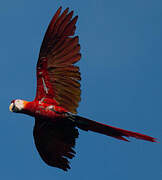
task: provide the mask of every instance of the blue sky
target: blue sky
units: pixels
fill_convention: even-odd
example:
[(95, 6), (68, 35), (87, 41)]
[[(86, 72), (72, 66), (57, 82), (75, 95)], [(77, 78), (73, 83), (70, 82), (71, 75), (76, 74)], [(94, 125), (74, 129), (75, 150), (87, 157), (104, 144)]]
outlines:
[[(0, 179), (7, 180), (29, 179), (33, 180), (37, 179), (42, 180), (47, 179), (68, 180), (111, 179), (116, 180), (121, 179), (128, 180), (145, 179), (149, 180), (156, 179), (161, 179), (162, 175), (162, 91), (162, 0), (138, 0), (134, 1), (126, 0), (115, 0), (111, 1), (103, 0), (89, 0), (85, 1), (65, 0), (56, 1), (52, 0), (37, 0), (33, 1), (15, 0), (14, 1), (4, 0), (0, 1), (0, 20), (1, 24), (0, 33), (0, 50), (1, 54), (0, 67), (1, 85), (0, 89), (1, 95), (0, 158)], [(98, 134), (80, 131), (80, 135), (76, 147), (77, 155), (72, 161), (72, 169), (67, 173), (55, 168), (49, 167), (41, 160), (34, 145), (32, 134), (34, 119), (25, 115), (15, 114), (9, 112), (8, 107), (12, 99), (19, 98), (29, 100), (34, 99), (36, 85), (35, 68), (40, 46), (46, 29), (49, 22), (56, 10), (60, 5), (64, 8), (69, 7), (75, 11), (75, 15), (79, 14), (79, 19), (77, 25), (77, 33), (80, 37), (82, 58), (79, 64), (82, 75), (82, 100), (78, 110), (80, 115), (105, 123), (122, 128), (147, 134), (157, 138), (161, 143), (151, 143), (133, 139), (132, 138), (130, 143), (124, 142)]]

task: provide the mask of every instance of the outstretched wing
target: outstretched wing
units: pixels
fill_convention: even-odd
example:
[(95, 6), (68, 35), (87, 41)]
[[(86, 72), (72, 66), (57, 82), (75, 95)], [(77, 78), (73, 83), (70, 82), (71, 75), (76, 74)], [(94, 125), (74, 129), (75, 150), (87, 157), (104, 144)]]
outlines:
[(68, 13), (68, 8), (64, 10), (61, 15), (61, 6), (55, 14), (51, 21), (47, 30), (41, 46), (40, 51), (39, 57), (37, 65), (37, 85), (36, 100), (40, 100), (43, 98), (48, 98), (52, 99), (55, 105), (60, 105), (68, 111), (73, 113), (77, 113), (76, 109), (80, 100), (80, 93), (81, 93), (79, 80), (81, 80), (79, 69), (80, 68), (74, 65), (81, 58), (79, 41), (78, 36), (73, 36), (75, 32), (76, 26), (75, 26), (78, 17), (76, 15), (72, 20), (73, 12)]
[(71, 168), (70, 167), (68, 159), (72, 159), (74, 157), (75, 153), (74, 149), (73, 149), (75, 145), (75, 140), (78, 136), (79, 135), (78, 131), (75, 127), (74, 123), (71, 121), (67, 119), (61, 119), (60, 121), (54, 122), (44, 119), (36, 119), (33, 133), (36, 147), (41, 157), (49, 166), (53, 166), (64, 170), (66, 171)]

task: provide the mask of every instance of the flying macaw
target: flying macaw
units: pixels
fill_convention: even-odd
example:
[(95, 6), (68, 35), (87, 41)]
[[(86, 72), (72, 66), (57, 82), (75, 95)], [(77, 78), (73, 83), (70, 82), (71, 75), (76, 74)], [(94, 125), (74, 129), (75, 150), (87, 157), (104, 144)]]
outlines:
[(149, 141), (156, 142), (155, 138), (142, 134), (125, 130), (100, 123), (77, 115), (77, 108), (80, 101), (80, 96), (81, 92), (80, 87), (80, 81), (81, 79), (79, 67), (74, 64), (79, 61), (81, 57), (80, 50), (79, 40), (78, 36), (74, 36), (77, 22), (78, 16), (73, 17), (73, 11), (69, 12), (69, 8), (65, 9), (61, 14), (61, 6), (55, 14), (50, 23), (46, 32), (41, 46), (36, 69), (37, 71), (37, 87), (35, 99), (31, 102), (18, 99), (11, 101), (10, 111), (17, 113), (23, 113), (35, 117), (35, 124), (33, 134), (36, 147), (43, 161), (50, 166), (56, 167), (66, 171), (70, 169), (69, 160), (73, 158), (75, 154), (74, 148), (75, 144), (75, 141), (79, 134), (77, 128), (87, 131), (92, 131), (116, 138), (120, 140), (129, 141), (124, 137), (132, 137)]

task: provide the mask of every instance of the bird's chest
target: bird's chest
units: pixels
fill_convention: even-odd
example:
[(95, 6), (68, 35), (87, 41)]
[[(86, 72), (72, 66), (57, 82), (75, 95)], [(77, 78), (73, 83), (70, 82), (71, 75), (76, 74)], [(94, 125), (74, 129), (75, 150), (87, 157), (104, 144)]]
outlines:
[(58, 106), (46, 104), (45, 103), (42, 103), (38, 104), (38, 105), (35, 112), (35, 116), (37, 117), (48, 118), (52, 119), (60, 117), (64, 117), (65, 115), (65, 111), (64, 111), (60, 108)]

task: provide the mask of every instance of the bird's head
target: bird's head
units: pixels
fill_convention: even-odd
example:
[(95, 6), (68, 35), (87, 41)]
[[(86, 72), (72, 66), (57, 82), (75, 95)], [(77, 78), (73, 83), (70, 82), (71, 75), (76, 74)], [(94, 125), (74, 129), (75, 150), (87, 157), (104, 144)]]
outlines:
[(11, 101), (11, 103), (9, 107), (9, 109), (11, 112), (15, 112), (18, 113), (23, 111), (26, 103), (26, 101), (18, 99)]

